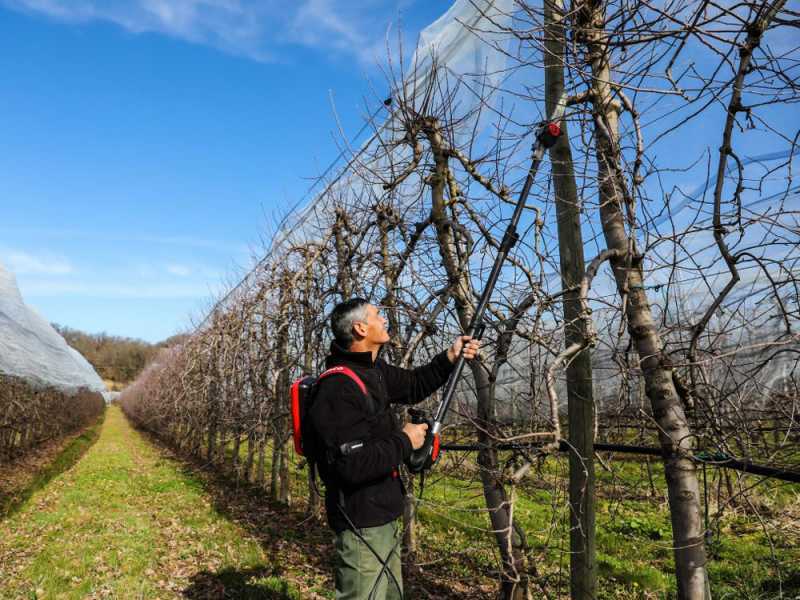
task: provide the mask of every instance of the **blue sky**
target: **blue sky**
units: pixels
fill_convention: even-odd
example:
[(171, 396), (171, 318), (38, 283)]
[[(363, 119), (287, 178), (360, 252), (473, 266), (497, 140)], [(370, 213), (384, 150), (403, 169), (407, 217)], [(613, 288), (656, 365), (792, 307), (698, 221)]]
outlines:
[[(393, 40), (401, 29), (407, 54), (421, 29), (447, 10), (452, 2), (412, 0), (301, 0), (294, 2), (227, 0), (0, 0), (0, 242), (0, 261), (16, 273), (24, 298), (49, 320), (88, 331), (159, 340), (190, 326), (190, 316), (201, 317), (211, 298), (248, 265), (276, 219), (303, 198), (314, 176), (321, 174), (338, 152), (331, 96), (345, 132), (355, 133), (386, 94), (384, 76), (375, 63), (386, 55), (385, 42), (388, 26)], [(648, 110), (643, 123), (649, 153), (661, 168), (692, 167), (689, 171), (666, 171), (646, 182), (648, 197), (659, 198), (675, 184), (694, 196), (708, 178), (706, 155), (715, 163), (725, 112), (723, 105), (713, 105), (677, 135), (650, 142), (695, 108), (669, 115), (676, 100), (668, 98), (652, 113)], [(787, 148), (761, 128), (737, 134), (735, 144), (745, 158)], [(758, 109), (792, 137), (799, 123), (794, 105)], [(786, 29), (771, 33), (771, 43), (790, 49), (797, 45)], [(704, 68), (703, 58), (687, 51), (682, 62)], [(532, 85), (542, 73), (531, 68), (519, 75)], [(587, 258), (602, 248), (588, 247)]]
[(160, 340), (190, 325), (189, 315), (199, 315), (224, 278), (234, 276), (248, 261), (275, 217), (298, 200), (337, 152), (331, 93), (346, 132), (355, 133), (385, 87), (375, 60), (385, 54), (385, 35), (390, 22), (395, 36), (399, 19), (404, 37), (415, 40), (418, 30), (448, 8), (446, 2), (308, 0), (292, 3), (215, 0), (0, 0), (0, 203), (0, 260), (16, 274), (25, 300), (52, 321), (89, 331)]

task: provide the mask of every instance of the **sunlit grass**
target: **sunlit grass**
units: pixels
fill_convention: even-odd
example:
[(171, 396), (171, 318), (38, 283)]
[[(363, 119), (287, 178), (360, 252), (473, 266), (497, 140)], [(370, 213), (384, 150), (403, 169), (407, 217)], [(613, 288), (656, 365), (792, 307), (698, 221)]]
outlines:
[[(671, 530), (663, 465), (659, 459), (603, 455), (608, 469), (596, 462), (597, 496), (596, 511), (597, 565), (601, 598), (673, 598), (675, 585)], [(787, 598), (800, 594), (800, 535), (791, 515), (800, 514), (800, 485), (745, 476), (743, 486), (758, 484), (749, 494), (757, 500), (764, 523), (743, 503), (723, 507), (722, 516), (716, 519), (719, 508), (715, 502), (719, 471), (708, 466), (709, 526), (712, 531), (708, 567), (715, 597), (766, 599), (778, 597), (779, 588)], [(456, 580), (474, 578), (476, 569), (488, 574), (497, 571), (498, 559), (478, 475), (472, 458), (461, 464), (450, 455), (438, 464), (426, 483), (419, 511), (418, 527), (422, 561), (434, 561)], [(549, 585), (569, 589), (569, 515), (567, 505), (568, 463), (563, 455), (547, 457), (532, 470), (515, 491), (515, 517), (522, 524), (540, 576), (548, 578)], [(296, 505), (306, 501), (308, 490), (304, 460), (290, 451), (291, 496)], [(272, 458), (272, 443), (265, 448), (265, 481), (269, 483)], [(242, 465), (247, 455), (246, 441), (239, 448)], [(232, 457), (233, 443), (227, 443), (226, 456)], [(783, 513), (790, 527), (780, 527)], [(502, 452), (501, 464), (512, 455)]]
[(0, 583), (0, 597), (55, 598), (82, 598), (93, 597), (132, 598), (181, 597), (182, 590), (197, 583), (199, 574), (218, 582), (226, 577), (247, 592), (283, 589), (279, 597), (298, 597), (290, 585), (276, 581), (265, 571), (266, 557), (259, 544), (234, 523), (215, 510), (200, 481), (174, 461), (166, 459), (128, 425), (118, 408), (111, 406), (98, 441), (77, 464), (34, 494), (16, 514), (0, 523)]

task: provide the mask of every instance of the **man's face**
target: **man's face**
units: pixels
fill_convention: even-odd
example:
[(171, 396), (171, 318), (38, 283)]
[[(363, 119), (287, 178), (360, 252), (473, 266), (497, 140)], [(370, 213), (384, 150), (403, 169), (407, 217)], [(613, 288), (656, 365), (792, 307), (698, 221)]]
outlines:
[(366, 321), (356, 323), (357, 332), (364, 337), (365, 342), (373, 344), (383, 344), (389, 341), (390, 337), (387, 328), (387, 321), (380, 313), (376, 306), (369, 304), (366, 309)]

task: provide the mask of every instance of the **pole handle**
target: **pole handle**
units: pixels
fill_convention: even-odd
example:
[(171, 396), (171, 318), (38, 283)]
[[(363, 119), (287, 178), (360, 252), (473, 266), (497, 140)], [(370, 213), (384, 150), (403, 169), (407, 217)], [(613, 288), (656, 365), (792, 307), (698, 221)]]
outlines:
[(410, 472), (417, 474), (431, 468), (438, 458), (439, 450), (439, 434), (433, 431), (433, 422), (424, 411), (415, 409), (409, 409), (409, 414), (412, 423), (417, 424), (427, 423), (428, 427), (423, 445), (419, 449), (413, 450), (406, 464)]

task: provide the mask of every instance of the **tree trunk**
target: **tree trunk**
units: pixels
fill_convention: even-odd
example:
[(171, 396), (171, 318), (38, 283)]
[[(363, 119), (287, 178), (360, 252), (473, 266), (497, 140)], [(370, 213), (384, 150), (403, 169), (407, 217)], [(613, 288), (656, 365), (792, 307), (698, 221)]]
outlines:
[[(313, 336), (314, 317), (311, 305), (312, 291), (314, 283), (313, 272), (313, 262), (307, 259), (304, 281), (303, 308), (302, 312), (303, 326), (303, 374), (311, 374), (314, 370), (314, 359)], [(315, 478), (314, 471), (309, 464), (307, 471), (308, 496), (307, 509), (307, 514), (315, 518), (321, 517), (322, 501)]]
[(255, 431), (251, 429), (248, 434), (247, 439), (247, 455), (244, 470), (244, 477), (246, 481), (251, 482), (253, 481), (253, 469), (255, 454)]
[(218, 399), (216, 395), (216, 387), (213, 380), (209, 383), (208, 395), (209, 393), (209, 420), (207, 436), (207, 460), (209, 464), (213, 463), (216, 451), (215, 445), (218, 419)]
[(241, 474), (239, 454), (241, 447), (241, 435), (238, 430), (237, 426), (234, 434), (234, 438), (231, 461), (231, 466), (235, 474), (237, 482)]
[(216, 462), (217, 466), (223, 468), (227, 459), (227, 432), (224, 423), (219, 426), (217, 443)]
[(348, 232), (348, 224), (346, 215), (343, 209), (336, 209), (336, 223), (334, 229), (334, 235), (337, 263), (337, 279), (336, 288), (339, 292), (343, 301), (350, 299), (352, 294), (352, 278), (350, 266), (351, 254), (347, 244), (346, 239)]
[(621, 165), (618, 135), (618, 116), (612, 92), (611, 69), (608, 61), (609, 51), (602, 24), (606, 21), (602, 4), (583, 4), (577, 16), (588, 54), (587, 61), (591, 66), (593, 112), (596, 124), (595, 130), (596, 156), (598, 173), (600, 216), (607, 247), (620, 253), (611, 262), (618, 290), (624, 301), (628, 330), (638, 355), (654, 417), (658, 424), (660, 442), (663, 452), (672, 526), (678, 597), (682, 599), (703, 600), (708, 586), (703, 524), (701, 516), (699, 489), (695, 465), (690, 458), (693, 447), (693, 439), (683, 407), (674, 385), (671, 368), (662, 353), (662, 344), (645, 291), (641, 259), (637, 254), (635, 240), (628, 235), (625, 225), (624, 207), (634, 210)]
[[(594, 408), (593, 399), (591, 356), (588, 347), (574, 357), (566, 369), (570, 450), (569, 457), (570, 548), (570, 591), (572, 600), (587, 600), (596, 598), (597, 567), (595, 553)], [(565, 348), (587, 339), (586, 322), (579, 317), (582, 311), (578, 289), (585, 272), (585, 266), (579, 202), (566, 120), (561, 125), (562, 135), (549, 152), (555, 193), (562, 289), (567, 290), (564, 295)], [(545, 50), (544, 54), (546, 98), (546, 113), (552, 115), (564, 89), (564, 75), (563, 70), (566, 40), (563, 22), (564, 12), (562, 0), (544, 0), (545, 33)]]
[(272, 455), (271, 466), (270, 489), (270, 496), (273, 501), (278, 501), (280, 492), (280, 462), (281, 458), (280, 451), (280, 443), (277, 431), (273, 431), (272, 440)]
[(288, 448), (289, 444), (285, 436), (280, 449), (280, 486), (278, 496), (278, 501), (287, 505), (291, 502), (291, 489), (290, 466), (289, 452)]
[[(290, 487), (289, 474), (288, 439), (286, 434), (289, 429), (288, 414), (281, 408), (275, 424), (276, 429), (273, 436), (272, 497), (279, 502), (289, 504)], [(280, 306), (278, 320), (278, 333), (276, 341), (276, 366), (278, 373), (276, 384), (277, 388), (275, 394), (279, 398), (288, 393), (290, 385), (289, 378), (289, 305), (291, 301), (289, 275), (285, 273), (281, 280)]]
[[(524, 541), (513, 526), (511, 509), (506, 492), (499, 477), (498, 457), (491, 434), (497, 435), (495, 398), (491, 392), (488, 372), (477, 358), (469, 362), (477, 391), (478, 441), (484, 448), (478, 452), (478, 461), (485, 500), (502, 563), (501, 597), (505, 600), (515, 600), (525, 598), (527, 594), (527, 578), (523, 551)], [(448, 157), (443, 140), (433, 119), (429, 119), (425, 126), (426, 132), (434, 155), (435, 169), (428, 181), (431, 186), (432, 202), (431, 216), (437, 236), (439, 251), (447, 273), (462, 330), (466, 330), (474, 313), (472, 288), (468, 270), (459, 255), (451, 219), (447, 212), (445, 197), (445, 188), (449, 172)]]
[(258, 450), (257, 453), (258, 457), (257, 462), (256, 483), (263, 488), (265, 484), (265, 465), (266, 443), (266, 439), (267, 435), (265, 429), (265, 425), (262, 423), (259, 428), (257, 443)]

